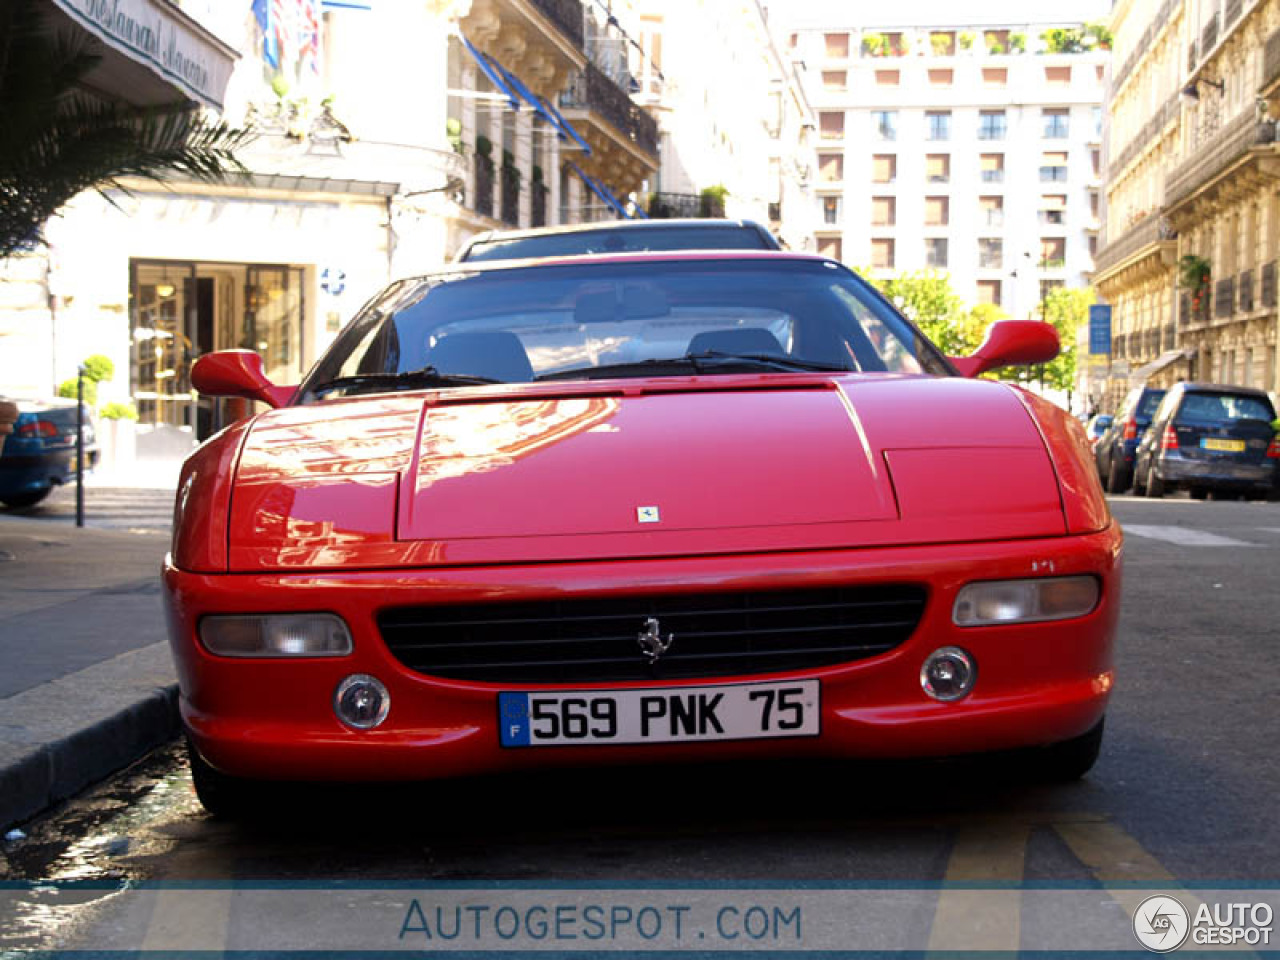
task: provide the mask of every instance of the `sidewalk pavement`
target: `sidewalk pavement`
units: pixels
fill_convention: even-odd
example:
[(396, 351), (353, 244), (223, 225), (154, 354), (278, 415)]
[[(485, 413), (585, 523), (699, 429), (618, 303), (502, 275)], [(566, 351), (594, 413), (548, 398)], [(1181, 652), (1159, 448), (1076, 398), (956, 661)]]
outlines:
[[(0, 830), (34, 815), (130, 763), (150, 749), (177, 735), (176, 686), (166, 642), (159, 581), (161, 563), (169, 543), (167, 522), (153, 521), (150, 529), (75, 529), (60, 508), (45, 515), (0, 515)], [(172, 504), (171, 491), (138, 491), (137, 495)]]

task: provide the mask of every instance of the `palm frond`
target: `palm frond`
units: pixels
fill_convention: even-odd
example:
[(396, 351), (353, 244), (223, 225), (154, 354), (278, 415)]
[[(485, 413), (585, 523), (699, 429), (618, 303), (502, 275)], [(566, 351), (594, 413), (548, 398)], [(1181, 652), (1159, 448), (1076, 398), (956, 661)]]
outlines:
[(37, 240), (41, 226), (75, 195), (88, 189), (118, 186), (121, 178), (140, 177), (158, 180), (177, 174), (212, 183), (246, 174), (235, 153), (251, 139), (251, 133), (206, 116), (202, 110), (184, 102), (146, 109), (105, 102), (85, 93), (79, 85), (98, 60), (83, 44), (63, 36), (49, 34), (36, 5), (26, 0), (0, 0), (0, 129), (5, 131), (0, 140), (0, 259)]

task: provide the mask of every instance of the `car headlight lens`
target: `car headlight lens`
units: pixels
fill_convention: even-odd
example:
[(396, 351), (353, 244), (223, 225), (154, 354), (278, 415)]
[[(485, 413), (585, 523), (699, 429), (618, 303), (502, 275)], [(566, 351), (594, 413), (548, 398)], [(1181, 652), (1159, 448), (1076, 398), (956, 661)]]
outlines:
[(960, 626), (974, 626), (1051, 621), (1085, 616), (1096, 608), (1100, 595), (1100, 585), (1096, 577), (1086, 575), (1065, 577), (971, 583), (962, 588), (957, 596), (953, 611), (953, 622)]
[(220, 656), (248, 658), (274, 658), (342, 656), (352, 653), (353, 645), (349, 629), (341, 618), (332, 614), (287, 614), (283, 615), (251, 615), (207, 616), (199, 622), (200, 641), (210, 653)]

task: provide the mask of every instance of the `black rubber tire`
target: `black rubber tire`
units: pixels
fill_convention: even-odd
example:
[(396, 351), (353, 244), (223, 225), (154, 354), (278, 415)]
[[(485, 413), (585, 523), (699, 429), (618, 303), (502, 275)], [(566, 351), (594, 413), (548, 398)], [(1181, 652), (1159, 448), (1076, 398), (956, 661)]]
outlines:
[(261, 809), (263, 798), (262, 786), (255, 781), (230, 776), (218, 771), (208, 764), (193, 745), (188, 740), (187, 748), (193, 783), (198, 798), (203, 807), (214, 817), (222, 819), (234, 819), (243, 817), (255, 810)]
[(44, 500), (52, 492), (52, 485), (39, 490), (13, 494), (0, 498), (0, 502), (11, 508), (20, 508), (34, 505)]
[(1164, 497), (1165, 491), (1165, 484), (1155, 473), (1153, 466), (1149, 466), (1147, 472), (1147, 481), (1145, 487), (1145, 495), (1149, 498), (1159, 499)]
[(1075, 738), (1041, 748), (1033, 754), (1033, 763), (1038, 779), (1059, 783), (1075, 781), (1086, 775), (1094, 765), (1099, 755), (1104, 733), (1105, 716), (1091, 730)]
[(1209, 493), (1207, 489), (1200, 487), (1191, 487), (1188, 492), (1192, 500), (1207, 500)]
[(1118, 464), (1113, 456), (1109, 466), (1106, 484), (1107, 492), (1118, 494), (1124, 493), (1130, 487), (1131, 479), (1126, 476), (1122, 466)]

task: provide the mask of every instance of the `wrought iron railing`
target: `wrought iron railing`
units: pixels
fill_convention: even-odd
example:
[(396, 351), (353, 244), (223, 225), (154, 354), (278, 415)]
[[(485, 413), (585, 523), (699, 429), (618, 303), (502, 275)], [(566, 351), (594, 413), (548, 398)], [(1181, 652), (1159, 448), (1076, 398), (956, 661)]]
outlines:
[(1224, 8), (1223, 19), (1224, 28), (1229, 29), (1236, 21), (1240, 17), (1243, 7), (1243, 0), (1227, 0)]
[(584, 48), (584, 9), (581, 0), (531, 0), (532, 5), (558, 27), (574, 44), (580, 50)]
[(1193, 40), (1189, 46), (1188, 51), (1187, 69), (1189, 73), (1194, 72), (1197, 62), (1198, 49), (1197, 48), (1197, 43)]
[(588, 62), (583, 71), (560, 100), (563, 107), (584, 108), (598, 113), (617, 130), (642, 150), (656, 159), (658, 151), (658, 134), (657, 121), (632, 101), (628, 94), (592, 63)]
[(1179, 298), (1177, 319), (1179, 324), (1184, 328), (1190, 326), (1194, 323), (1194, 318), (1192, 312), (1192, 301), (1190, 293), (1184, 291)]
[(1148, 214), (1122, 235), (1099, 251), (1094, 258), (1095, 275), (1102, 273), (1148, 247), (1158, 243), (1172, 240), (1177, 237), (1167, 222), (1157, 214)]
[(1180, 116), (1179, 94), (1175, 94), (1170, 96), (1148, 121), (1127, 143), (1124, 148), (1117, 152), (1109, 164), (1109, 172), (1112, 179), (1117, 178), (1120, 172), (1141, 152), (1155, 143), (1163, 129)]
[(1170, 351), (1176, 349), (1177, 345), (1176, 342), (1177, 334), (1175, 324), (1167, 324), (1162, 329), (1162, 351)]
[(1189, 197), (1207, 181), (1243, 157), (1255, 147), (1273, 142), (1275, 135), (1275, 125), (1258, 122), (1251, 107), (1240, 112), (1236, 117), (1223, 127), (1187, 160), (1172, 171), (1166, 180), (1165, 209), (1170, 209)]
[(474, 156), (474, 172), (475, 186), (474, 209), (479, 214), (492, 217), (494, 208), (493, 184), (494, 178), (494, 165), (491, 159), (476, 152)]

